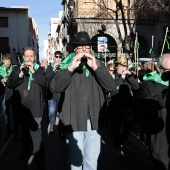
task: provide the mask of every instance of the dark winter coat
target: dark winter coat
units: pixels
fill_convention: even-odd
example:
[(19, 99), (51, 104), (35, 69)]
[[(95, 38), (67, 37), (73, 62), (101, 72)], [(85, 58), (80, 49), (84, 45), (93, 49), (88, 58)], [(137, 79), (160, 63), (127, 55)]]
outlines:
[(106, 92), (112, 92), (115, 87), (115, 83), (113, 79), (106, 69), (106, 68), (101, 61), (98, 67), (95, 71), (89, 68), (90, 72), (88, 78), (85, 74), (85, 70), (78, 70), (72, 73), (67, 69), (64, 70), (60, 69), (56, 74), (51, 82), (51, 89), (55, 92), (63, 92), (63, 97), (64, 99), (62, 107), (63, 122), (67, 129), (71, 131), (87, 131), (87, 119), (90, 118), (91, 120), (93, 130), (96, 130), (105, 125), (105, 120), (107, 117), (106, 105), (105, 100), (105, 96)]
[(116, 88), (117, 86), (116, 91), (111, 92), (109, 106), (109, 112), (112, 119), (115, 119), (115, 113), (119, 114), (124, 110), (132, 113), (133, 106), (134, 92), (136, 92), (139, 88), (139, 84), (135, 78), (136, 77), (131, 76), (124, 79), (122, 78), (120, 74), (115, 74)]
[(5, 94), (5, 103), (6, 105), (10, 105), (11, 103), (11, 99), (13, 92), (13, 90), (9, 88), (5, 85), (5, 86), (2, 84), (1, 79), (5, 78), (4, 77), (0, 75), (0, 103), (3, 101), (4, 97)]
[(46, 70), (46, 72), (45, 76), (47, 77), (49, 86), (47, 88), (47, 99), (50, 100), (52, 99), (53, 100), (57, 102), (59, 102), (61, 94), (60, 96), (60, 93), (55, 93), (51, 91), (50, 87), (50, 83), (55, 73), (53, 70), (52, 66), (50, 65), (49, 65)]
[(157, 82), (151, 81), (143, 81), (138, 95), (139, 97), (138, 103), (141, 123), (144, 133), (146, 133), (148, 137), (148, 143), (150, 143), (150, 146), (152, 153), (153, 158), (160, 162), (166, 167), (165, 169), (167, 170), (169, 161), (168, 154), (168, 148), (167, 135), (169, 136), (169, 131), (168, 129), (168, 133), (166, 133), (166, 124), (169, 124), (170, 122), (167, 122), (167, 118), (166, 101), (167, 91), (168, 87), (164, 85), (156, 83)]
[(47, 80), (44, 75), (43, 72), (43, 68), (41, 67), (39, 67), (37, 71), (33, 74), (33, 78), (31, 82), (31, 87), (29, 91), (28, 88), (28, 84), (29, 76), (24, 76), (23, 78), (19, 78), (20, 68), (19, 66), (15, 67), (14, 68), (14, 69), (7, 81), (6, 85), (14, 90), (13, 93), (13, 100), (14, 108), (16, 113), (19, 114), (23, 115), (29, 110), (33, 117), (38, 118), (42, 117), (43, 113), (44, 93), (44, 89), (45, 89), (47, 84)]

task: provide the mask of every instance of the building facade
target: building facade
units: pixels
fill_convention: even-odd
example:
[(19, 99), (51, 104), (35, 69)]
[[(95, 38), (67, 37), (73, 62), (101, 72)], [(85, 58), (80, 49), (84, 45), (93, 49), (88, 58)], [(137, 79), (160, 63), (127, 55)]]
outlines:
[(49, 64), (53, 62), (54, 52), (57, 51), (63, 51), (62, 48), (61, 44), (59, 40), (58, 34), (56, 30), (57, 30), (59, 23), (60, 25), (62, 14), (63, 16), (63, 11), (59, 11), (59, 18), (50, 18), (50, 32), (48, 34), (48, 43), (45, 54), (45, 58), (48, 59)]
[(38, 59), (39, 57), (39, 45), (38, 40), (39, 42), (38, 35), (38, 29), (36, 23), (34, 19), (29, 17), (29, 8), (27, 7), (14, 7), (8, 8), (0, 7), (0, 53), (2, 54), (6, 53), (10, 53), (12, 57), (14, 63), (16, 59), (20, 63), (22, 59), (22, 50), (26, 47), (30, 46), (34, 48)]
[[(139, 13), (138, 14), (136, 18), (136, 32), (137, 32), (139, 36), (138, 37), (140, 43), (139, 56), (141, 58), (147, 58), (154, 59), (156, 60), (162, 53), (169, 52), (170, 50), (167, 45), (168, 44), (164, 41), (165, 39), (166, 30), (168, 27), (170, 31), (170, 1), (168, 0), (155, 0), (157, 1), (151, 0), (151, 1), (146, 4), (145, 4), (144, 8), (138, 9), (135, 10)], [(153, 54), (149, 53), (149, 52), (152, 47), (153, 49)], [(170, 35), (169, 30), (167, 33), (167, 37), (169, 37)]]
[[(62, 32), (62, 36), (63, 48), (66, 54), (72, 51), (72, 47), (70, 46), (69, 42), (74, 39), (75, 34), (79, 31), (87, 31), (90, 36), (92, 41), (96, 43), (93, 47), (94, 52), (97, 57), (102, 59), (106, 56), (108, 60), (117, 58), (117, 56), (124, 55), (128, 52), (130, 57), (134, 58), (135, 38), (137, 37), (140, 47), (138, 50), (138, 58), (150, 58), (157, 57), (161, 54), (164, 38), (166, 28), (170, 26), (169, 7), (169, 0), (152, 0), (148, 1), (142, 0), (129, 0), (131, 1), (124, 0), (120, 1), (116, 4), (114, 0), (99, 0), (101, 1), (93, 0), (63, 0), (62, 4), (64, 7), (64, 12), (61, 23), (60, 28), (58, 31)], [(100, 37), (106, 37), (107, 45), (107, 52), (100, 52), (99, 43)], [(154, 50), (154, 54), (150, 55), (149, 51), (152, 45)], [(165, 45), (164, 52), (168, 51), (167, 50), (166, 43)]]
[[(119, 37), (124, 37), (129, 35), (130, 31), (129, 27), (125, 26), (121, 19), (122, 15), (119, 11), (115, 13), (112, 11), (116, 11), (117, 9), (116, 3), (112, 0), (95, 1), (97, 2), (95, 4), (93, 0), (63, 0), (62, 3), (64, 6), (64, 13), (62, 19), (62, 25), (60, 26), (64, 29), (59, 30), (63, 32), (62, 36), (63, 44), (65, 47), (65, 53), (69, 53), (73, 50), (69, 43), (69, 42), (73, 40), (76, 33), (80, 31), (86, 31), (90, 34), (91, 40), (96, 43), (93, 47), (93, 50), (98, 58), (102, 59), (106, 56), (109, 60), (110, 59), (116, 58), (117, 55), (123, 55), (124, 51), (124, 46), (122, 42), (124, 40)], [(105, 37), (102, 39), (106, 40), (105, 44), (107, 48), (107, 53), (105, 50), (103, 51), (99, 48), (101, 37)], [(122, 5), (127, 6), (127, 0), (122, 0)], [(127, 19), (127, 13), (126, 9), (123, 14)], [(134, 22), (132, 14), (129, 22)], [(110, 9), (109, 12), (106, 7)], [(132, 6), (132, 2), (130, 5)]]

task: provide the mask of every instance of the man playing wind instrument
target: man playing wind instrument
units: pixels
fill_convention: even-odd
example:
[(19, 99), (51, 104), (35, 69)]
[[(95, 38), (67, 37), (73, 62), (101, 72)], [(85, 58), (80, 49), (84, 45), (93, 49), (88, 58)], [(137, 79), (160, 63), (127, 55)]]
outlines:
[(64, 96), (64, 99), (62, 107), (62, 120), (65, 127), (66, 136), (69, 154), (69, 160), (71, 165), (71, 169), (80, 169), (97, 170), (97, 162), (100, 151), (101, 138), (100, 133), (100, 129), (106, 125), (107, 114), (106, 110), (105, 99), (105, 94), (112, 91), (115, 87), (115, 83), (113, 79), (102, 62), (98, 60), (93, 56), (91, 47), (92, 43), (89, 36), (87, 32), (82, 31), (77, 33), (74, 41), (70, 42), (74, 47), (74, 52), (67, 56), (60, 64), (60, 68), (52, 80), (51, 85), (51, 89), (55, 92), (62, 92), (62, 96)]
[(34, 49), (30, 47), (26, 47), (23, 52), (23, 56), (24, 62), (19, 66), (14, 67), (14, 69), (7, 81), (7, 86), (13, 89), (13, 96), (15, 107), (14, 105), (13, 109), (18, 115), (21, 127), (22, 132), (23, 152), (22, 158), (25, 158), (28, 164), (31, 164), (32, 160), (37, 154), (40, 150), (41, 142), (42, 142), (41, 127), (41, 122), (43, 113), (44, 93), (44, 89), (46, 88), (47, 82), (47, 81), (43, 73), (44, 73), (44, 69), (36, 63), (36, 57)]

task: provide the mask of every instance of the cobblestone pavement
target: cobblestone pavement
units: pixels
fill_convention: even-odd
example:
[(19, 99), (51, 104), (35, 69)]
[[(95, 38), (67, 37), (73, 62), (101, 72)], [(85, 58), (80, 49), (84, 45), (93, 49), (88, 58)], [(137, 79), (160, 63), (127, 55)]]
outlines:
[[(152, 170), (151, 159), (147, 147), (133, 134), (130, 135), (126, 144), (127, 148), (128, 148), (125, 152), (124, 158), (118, 158), (120, 159), (114, 157), (114, 153), (113, 142), (109, 132), (108, 132), (103, 136), (102, 143), (101, 152), (98, 161), (98, 170)], [(56, 126), (54, 130), (54, 134), (50, 135), (47, 134), (47, 124), (45, 121), (42, 126), (43, 141), (44, 155), (44, 160), (40, 169), (41, 170), (67, 170), (66, 166), (67, 158), (66, 149), (65, 138), (60, 136)], [(36, 169), (34, 165), (28, 166), (18, 158), (21, 153), (22, 151), (22, 143), (13, 137), (10, 140), (8, 144), (3, 138), (3, 133), (1, 133), (0, 144), (0, 170), (34, 170)]]

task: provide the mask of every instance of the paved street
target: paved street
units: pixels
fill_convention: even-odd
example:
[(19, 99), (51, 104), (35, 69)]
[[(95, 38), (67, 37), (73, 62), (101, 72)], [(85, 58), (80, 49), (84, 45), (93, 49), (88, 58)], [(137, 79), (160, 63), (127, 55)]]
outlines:
[[(136, 136), (132, 134), (130, 135), (126, 144), (128, 147), (128, 151), (125, 152), (125, 157), (119, 159), (114, 157), (114, 153), (113, 142), (109, 132), (104, 135), (103, 140), (101, 151), (98, 162), (98, 170), (151, 170), (151, 161), (148, 149), (142, 142), (140, 142)], [(67, 161), (65, 139), (59, 135), (57, 127), (55, 127), (53, 135), (47, 135), (47, 123), (44, 122), (42, 126), (43, 137), (44, 149), (44, 165), (40, 168), (43, 170), (66, 170), (66, 163)], [(22, 151), (21, 142), (17, 140), (12, 137), (9, 143), (3, 152), (3, 149), (5, 145), (5, 140), (2, 140), (3, 134), (1, 134), (0, 149), (1, 149), (0, 154), (0, 170), (33, 170), (35, 169), (34, 165), (28, 167), (18, 158)]]

